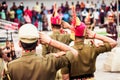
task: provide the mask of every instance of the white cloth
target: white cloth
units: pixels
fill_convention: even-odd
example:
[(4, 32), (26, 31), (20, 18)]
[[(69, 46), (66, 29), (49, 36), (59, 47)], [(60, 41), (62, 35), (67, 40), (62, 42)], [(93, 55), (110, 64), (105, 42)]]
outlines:
[(108, 53), (108, 55), (104, 64), (104, 66), (103, 66), (105, 71), (119, 72), (120, 70), (120, 47), (114, 47), (116, 48), (112, 49), (112, 51)]
[(120, 47), (116, 47), (113, 52), (114, 52), (114, 54), (112, 64), (111, 71), (120, 71)]

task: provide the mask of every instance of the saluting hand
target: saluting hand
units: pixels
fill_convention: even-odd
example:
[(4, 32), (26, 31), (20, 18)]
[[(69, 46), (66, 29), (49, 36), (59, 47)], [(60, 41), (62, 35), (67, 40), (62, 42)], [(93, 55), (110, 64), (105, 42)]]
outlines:
[(86, 32), (87, 38), (93, 39), (91, 38), (95, 38), (96, 33), (88, 29), (87, 30)]
[(49, 43), (51, 39), (49, 36), (42, 32), (39, 32), (39, 37), (40, 35), (39, 42), (42, 44), (49, 44)]

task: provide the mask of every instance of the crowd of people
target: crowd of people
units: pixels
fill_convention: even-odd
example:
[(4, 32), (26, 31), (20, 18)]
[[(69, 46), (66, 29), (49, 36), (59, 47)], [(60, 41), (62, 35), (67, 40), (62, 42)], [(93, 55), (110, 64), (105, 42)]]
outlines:
[[(62, 3), (60, 7), (58, 7), (56, 3), (53, 5), (52, 9), (48, 10), (46, 10), (44, 5), (45, 4), (41, 3), (41, 8), (38, 1), (36, 4), (33, 8), (33, 10), (30, 10), (28, 6), (24, 10), (24, 4), (22, 1), (18, 7), (16, 5), (13, 1), (13, 5), (10, 9), (10, 11), (7, 10), (7, 3), (3, 2), (1, 6), (2, 12), (5, 13), (4, 18), (4, 19), (20, 23), (19, 28), (18, 34), (19, 42), (19, 46), (22, 50), (21, 54), (23, 55), (17, 59), (16, 57), (14, 48), (13, 43), (6, 40), (6, 46), (0, 48), (0, 61), (2, 66), (0, 66), (0, 78), (4, 80), (8, 79), (9, 80), (63, 80), (94, 80), (94, 73), (96, 69), (95, 67), (96, 61), (97, 56), (102, 53), (105, 52), (111, 51), (117, 44), (116, 39), (117, 41), (117, 34), (115, 18), (116, 16), (114, 12), (112, 11), (116, 11), (116, 5), (110, 5), (109, 7), (105, 5), (104, 0), (102, 0), (102, 4), (97, 7), (95, 5), (92, 1), (90, 4), (88, 0), (85, 5), (84, 1), (80, 3), (78, 1), (75, 7), (74, 2), (72, 2), (70, 7), (67, 1), (66, 2), (65, 7)], [(101, 27), (100, 28), (106, 27), (108, 35), (106, 36), (101, 35), (94, 32), (94, 28), (97, 24)], [(36, 48), (40, 43), (42, 46), (42, 51), (38, 52), (42, 52), (42, 56), (36, 54)], [(104, 11), (104, 17), (107, 17), (108, 21), (106, 24), (104, 20), (100, 20), (100, 18), (104, 19), (104, 18), (100, 16), (102, 11), (103, 13)], [(49, 36), (43, 33), (44, 30), (52, 30), (52, 34)], [(72, 32), (70, 33), (64, 31), (64, 29), (68, 29)], [(97, 43), (93, 42), (96, 40), (96, 39), (101, 41), (103, 42)], [(70, 41), (74, 41), (74, 44), (71, 46), (68, 45), (72, 42)], [(14, 14), (10, 16), (10, 12)], [(1, 13), (1, 17), (3, 20), (3, 16)], [(97, 18), (95, 15), (98, 13)], [(99, 11), (96, 14), (95, 11)], [(5, 60), (5, 64), (3, 64), (4, 62)], [(49, 14), (49, 19), (48, 17)]]
[[(8, 6), (11, 8), (9, 10), (8, 8), (7, 1), (4, 1), (0, 3), (0, 18), (3, 19), (19, 23), (19, 27), (25, 23), (31, 23), (35, 25), (39, 30), (51, 30), (50, 19), (51, 14), (52, 16), (53, 10), (53, 4), (51, 9), (46, 9), (46, 6), (42, 3), (36, 2), (36, 5), (33, 6), (32, 9), (29, 9), (29, 6), (25, 6), (24, 3), (25, 2), (21, 2), (18, 6), (14, 1), (12, 6)], [(115, 17), (115, 22), (117, 17), (116, 18), (117, 3), (115, 1), (111, 1), (109, 5), (106, 4), (104, 0), (103, 0), (100, 2), (99, 0), (95, 2), (87, 0), (86, 2), (80, 1), (82, 2), (78, 1), (77, 1), (76, 5), (74, 2), (68, 3), (68, 1), (66, 1), (64, 5), (64, 3), (61, 3), (61, 6), (58, 6), (58, 13), (62, 16), (63, 20), (68, 22), (70, 23), (71, 6), (75, 6), (76, 13), (77, 15), (80, 19), (80, 20), (84, 22), (84, 18), (90, 14), (91, 25), (96, 19), (96, 25), (100, 24), (104, 24), (106, 19), (105, 19), (107, 15), (108, 14), (112, 12), (113, 13)]]

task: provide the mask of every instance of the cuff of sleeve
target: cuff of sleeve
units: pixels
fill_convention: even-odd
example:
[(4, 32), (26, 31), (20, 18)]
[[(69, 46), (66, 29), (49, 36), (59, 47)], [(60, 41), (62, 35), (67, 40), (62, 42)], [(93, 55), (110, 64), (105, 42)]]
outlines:
[(110, 51), (112, 49), (109, 43), (105, 43), (105, 44), (107, 51)]

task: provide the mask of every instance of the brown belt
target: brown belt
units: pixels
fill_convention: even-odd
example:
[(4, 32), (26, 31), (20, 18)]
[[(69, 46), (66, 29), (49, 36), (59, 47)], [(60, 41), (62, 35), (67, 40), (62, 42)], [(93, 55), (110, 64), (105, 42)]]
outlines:
[(80, 80), (84, 79), (94, 77), (94, 74), (86, 74), (84, 75), (77, 76), (71, 77), (70, 76), (70, 80), (78, 79), (82, 79)]

